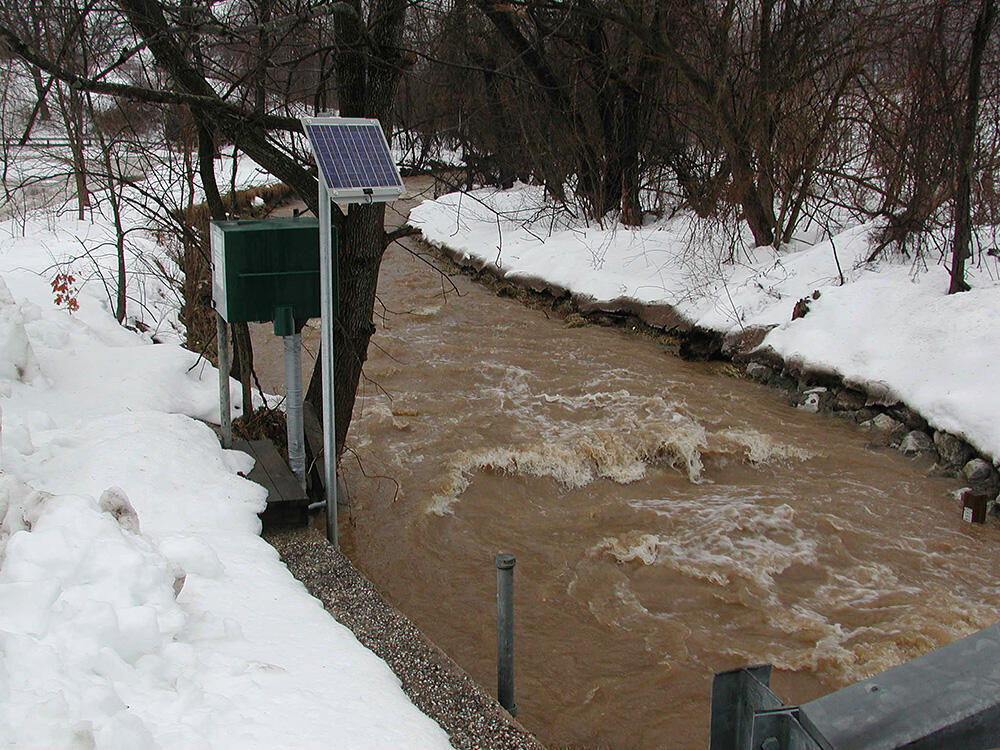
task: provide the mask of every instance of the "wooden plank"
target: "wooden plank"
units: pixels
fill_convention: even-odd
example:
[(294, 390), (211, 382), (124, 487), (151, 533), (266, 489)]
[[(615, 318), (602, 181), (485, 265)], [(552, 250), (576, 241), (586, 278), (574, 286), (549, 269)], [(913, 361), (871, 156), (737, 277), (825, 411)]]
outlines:
[(267, 474), (279, 497), (273, 499), (277, 502), (305, 499), (304, 491), (272, 442), (268, 440), (252, 441), (252, 446), (258, 467)]
[(259, 484), (267, 489), (269, 501), (278, 494), (276, 489), (271, 482), (268, 474), (260, 467), (260, 463), (255, 450), (251, 443), (245, 440), (238, 439), (234, 439), (233, 444), (233, 449), (241, 451), (251, 456), (254, 460), (254, 466), (246, 477), (250, 480)]
[(234, 449), (241, 450), (255, 458), (255, 465), (247, 478), (263, 486), (268, 493), (266, 510), (260, 515), (265, 526), (294, 524), (299, 525), (308, 523), (308, 497), (272, 442), (268, 440), (245, 441), (237, 439), (234, 443)]

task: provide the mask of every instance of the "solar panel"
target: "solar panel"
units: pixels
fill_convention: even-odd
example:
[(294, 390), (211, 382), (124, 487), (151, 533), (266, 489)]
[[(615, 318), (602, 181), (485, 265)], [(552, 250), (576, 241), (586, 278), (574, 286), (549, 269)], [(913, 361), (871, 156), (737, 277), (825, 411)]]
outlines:
[(341, 202), (366, 202), (395, 200), (404, 190), (402, 180), (390, 153), (387, 142), (378, 119), (328, 117), (301, 117), (305, 133), (312, 147), (316, 161), (332, 199)]

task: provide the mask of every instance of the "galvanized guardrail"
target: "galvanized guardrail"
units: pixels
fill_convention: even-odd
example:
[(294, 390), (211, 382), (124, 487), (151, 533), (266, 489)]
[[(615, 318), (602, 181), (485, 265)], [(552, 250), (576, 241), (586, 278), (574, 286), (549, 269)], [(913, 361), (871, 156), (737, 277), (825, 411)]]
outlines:
[(712, 689), (710, 750), (888, 750), (898, 748), (913, 750), (974, 750), (1000, 747), (1000, 623), (904, 664), (800, 706), (787, 706), (769, 688), (771, 665), (748, 667), (716, 674)]

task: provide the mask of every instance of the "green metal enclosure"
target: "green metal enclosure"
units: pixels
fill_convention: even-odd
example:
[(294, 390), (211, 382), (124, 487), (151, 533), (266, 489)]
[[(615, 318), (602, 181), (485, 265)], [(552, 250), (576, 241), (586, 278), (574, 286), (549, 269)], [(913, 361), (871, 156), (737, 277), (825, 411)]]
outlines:
[(274, 321), (276, 335), (290, 335), (295, 332), (295, 322), (320, 317), (319, 248), (319, 222), (313, 218), (212, 221), (210, 232), (213, 273), (212, 292), (214, 307), (227, 322), (261, 322)]

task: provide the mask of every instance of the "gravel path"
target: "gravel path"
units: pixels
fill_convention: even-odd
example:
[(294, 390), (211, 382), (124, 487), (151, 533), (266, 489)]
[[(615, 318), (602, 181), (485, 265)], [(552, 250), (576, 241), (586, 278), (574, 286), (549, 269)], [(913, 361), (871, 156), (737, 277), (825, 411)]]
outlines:
[(360, 642), (385, 661), (401, 681), (403, 689), (417, 707), (436, 721), (449, 735), (452, 745), (457, 749), (480, 750), (544, 750), (543, 746), (505, 711), (442, 651), (423, 636), (411, 622), (384, 600), (369, 581), (359, 573), (342, 553), (330, 547), (320, 533), (308, 528), (266, 530), (263, 536), (278, 552), (290, 570), (323, 605), (336, 620), (352, 630)]

